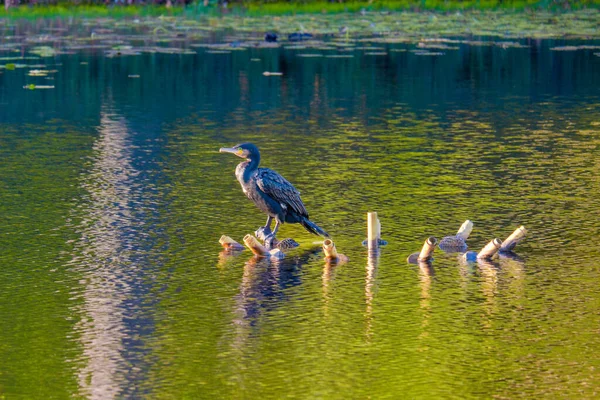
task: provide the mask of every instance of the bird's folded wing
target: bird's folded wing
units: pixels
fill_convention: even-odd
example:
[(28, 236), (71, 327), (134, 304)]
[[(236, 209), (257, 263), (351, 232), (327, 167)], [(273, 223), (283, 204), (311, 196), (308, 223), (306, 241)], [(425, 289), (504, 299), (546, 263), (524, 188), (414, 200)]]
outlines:
[(299, 214), (308, 218), (308, 213), (300, 197), (300, 192), (287, 180), (273, 170), (265, 168), (259, 168), (257, 172), (257, 177), (256, 181), (259, 188), (265, 193), (280, 203), (285, 205)]

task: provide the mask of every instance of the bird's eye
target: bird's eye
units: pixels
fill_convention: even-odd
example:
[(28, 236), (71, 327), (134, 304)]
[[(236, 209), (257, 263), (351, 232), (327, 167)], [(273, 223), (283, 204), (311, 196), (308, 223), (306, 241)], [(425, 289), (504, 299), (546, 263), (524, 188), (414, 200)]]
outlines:
[(243, 156), (244, 150), (241, 148), (239, 148), (236, 153), (236, 154), (241, 156), (242, 154)]

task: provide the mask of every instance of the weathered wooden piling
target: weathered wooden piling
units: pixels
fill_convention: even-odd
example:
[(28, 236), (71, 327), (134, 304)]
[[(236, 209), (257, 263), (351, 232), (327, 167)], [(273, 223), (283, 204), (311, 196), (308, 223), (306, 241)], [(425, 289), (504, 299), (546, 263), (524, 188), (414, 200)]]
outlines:
[(456, 236), (460, 237), (464, 240), (467, 240), (473, 228), (473, 224), (471, 220), (466, 220), (461, 226), (458, 231), (456, 235)]
[(283, 259), (285, 255), (281, 250), (277, 248), (270, 250), (264, 246), (260, 244), (258, 240), (253, 235), (247, 234), (243, 240), (246, 246), (256, 255), (265, 257), (269, 256), (278, 259)]
[(380, 237), (380, 229), (381, 225), (377, 217), (377, 212), (368, 212), (367, 217), (367, 243), (369, 250), (377, 250), (379, 245), (378, 240)]
[(219, 240), (219, 242), (222, 246), (224, 248), (228, 250), (243, 250), (245, 247), (231, 238), (231, 237), (224, 235), (223, 234)]
[(498, 252), (502, 244), (502, 240), (496, 238), (491, 241), (478, 253), (473, 251), (469, 251), (463, 254), (462, 259), (468, 262), (476, 261), (489, 260), (493, 258)]
[(509, 237), (505, 239), (500, 248), (500, 252), (508, 252), (513, 250), (516, 246), (525, 236), (527, 232), (526, 228), (523, 226), (518, 227)]
[(253, 236), (249, 234), (247, 234), (243, 239), (244, 242), (247, 247), (256, 255), (263, 256), (267, 254), (268, 254), (268, 249), (259, 243), (259, 241)]
[(327, 239), (323, 241), (323, 250), (326, 258), (331, 258), (335, 259), (338, 255), (336, 247), (334, 243), (331, 239)]
[(428, 262), (432, 260), (432, 255), (438, 242), (435, 237), (431, 236), (425, 242), (420, 252), (411, 254), (407, 259), (407, 262), (413, 264), (418, 264), (422, 262)]
[(502, 241), (500, 239), (496, 238), (491, 241), (477, 254), (477, 258), (480, 259), (491, 259), (499, 250), (502, 245)]
[(381, 225), (380, 221), (377, 216), (377, 212), (367, 212), (367, 240), (363, 241), (363, 245), (367, 245), (370, 252), (377, 252), (380, 246), (388, 244), (387, 242), (381, 239)]
[(342, 263), (348, 261), (348, 257), (342, 254), (339, 254), (334, 243), (331, 239), (325, 239), (323, 242), (323, 249), (325, 256), (326, 262), (337, 263)]
[(435, 237), (431, 236), (426, 240), (418, 257), (418, 261), (426, 261), (430, 260), (437, 244), (437, 240)]

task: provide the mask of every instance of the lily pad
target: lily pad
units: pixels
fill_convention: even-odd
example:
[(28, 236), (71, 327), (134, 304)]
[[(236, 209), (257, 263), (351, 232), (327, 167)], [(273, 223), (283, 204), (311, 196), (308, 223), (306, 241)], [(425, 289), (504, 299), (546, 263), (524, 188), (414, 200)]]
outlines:
[(53, 89), (56, 87), (52, 85), (38, 85), (30, 84), (23, 87), (25, 89), (31, 90), (48, 89)]
[(55, 49), (51, 47), (47, 46), (37, 46), (29, 50), (29, 52), (37, 55), (41, 57), (53, 57), (59, 54), (59, 52)]
[(49, 72), (45, 70), (41, 70), (33, 69), (35, 70), (31, 70), (28, 72), (28, 76), (37, 77), (43, 77), (47, 76)]

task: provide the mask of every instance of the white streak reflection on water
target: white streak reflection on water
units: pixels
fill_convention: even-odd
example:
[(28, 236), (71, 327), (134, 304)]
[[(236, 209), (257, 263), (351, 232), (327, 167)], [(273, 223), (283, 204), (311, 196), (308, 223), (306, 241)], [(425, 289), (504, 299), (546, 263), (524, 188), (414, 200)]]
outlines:
[(141, 172), (133, 166), (133, 146), (125, 119), (105, 108), (102, 112), (98, 138), (93, 148), (95, 154), (90, 171), (82, 178), (81, 185), (88, 194), (75, 214), (82, 216), (81, 224), (78, 229), (80, 235), (70, 266), (81, 274), (82, 302), (73, 312), (83, 316), (76, 328), (83, 351), (81, 368), (78, 374), (80, 395), (92, 399), (109, 399), (119, 397), (127, 380), (128, 367), (126, 341), (131, 334), (128, 328), (127, 321), (133, 313), (129, 299), (135, 296), (136, 287), (139, 283), (140, 274), (136, 273), (141, 267), (136, 260), (137, 229), (144, 225), (144, 221), (136, 217), (137, 198), (141, 189), (134, 179)]

